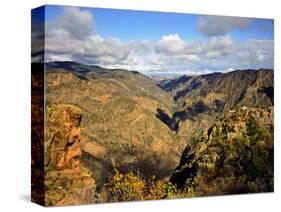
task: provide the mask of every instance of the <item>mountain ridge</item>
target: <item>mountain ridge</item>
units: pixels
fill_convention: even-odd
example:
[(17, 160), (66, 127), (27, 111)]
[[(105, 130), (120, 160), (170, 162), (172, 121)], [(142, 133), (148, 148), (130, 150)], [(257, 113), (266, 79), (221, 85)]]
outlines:
[[(91, 67), (74, 63), (61, 63), (58, 65), (47, 64), (45, 75), (46, 77), (46, 105), (55, 104), (67, 104), (74, 105), (80, 108), (83, 118), (81, 124), (81, 134), (86, 142), (81, 143), (82, 158), (81, 163), (91, 171), (92, 171), (98, 190), (102, 189), (104, 185), (114, 173), (114, 170), (117, 169), (123, 172), (133, 171), (143, 178), (148, 180), (150, 176), (155, 175), (157, 179), (168, 179), (176, 164), (185, 145), (177, 137), (163, 122), (156, 117), (157, 112), (157, 108), (163, 108), (170, 115), (172, 114), (173, 102), (171, 97), (159, 87), (155, 85), (154, 81), (141, 74), (120, 69), (112, 71), (98, 67)], [(75, 71), (77, 67), (79, 71)]]

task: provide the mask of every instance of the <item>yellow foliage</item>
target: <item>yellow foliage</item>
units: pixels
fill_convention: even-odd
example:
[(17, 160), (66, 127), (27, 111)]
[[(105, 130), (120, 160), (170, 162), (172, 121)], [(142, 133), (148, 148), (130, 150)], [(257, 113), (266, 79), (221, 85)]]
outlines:
[(144, 200), (145, 195), (146, 183), (131, 172), (124, 174), (120, 173), (117, 169), (115, 174), (111, 180), (111, 182), (107, 184), (108, 187), (111, 194), (111, 197), (113, 201), (127, 201)]
[(153, 200), (170, 198), (174, 198), (179, 196), (180, 194), (176, 188), (172, 183), (168, 182), (163, 182), (159, 180), (156, 180), (154, 176), (150, 178), (149, 182), (145, 182), (145, 181), (141, 179), (132, 172), (124, 174), (121, 173), (117, 170), (115, 170), (115, 175), (111, 178), (109, 183), (106, 186), (110, 193), (110, 199), (113, 201), (125, 201), (148, 200)]
[(177, 194), (179, 194), (178, 189), (177, 191), (176, 186), (169, 182), (163, 182), (159, 180), (155, 180), (155, 176), (153, 176), (150, 181), (150, 185), (148, 189), (148, 193), (146, 197), (146, 199), (151, 200), (163, 199), (168, 198), (175, 198)]

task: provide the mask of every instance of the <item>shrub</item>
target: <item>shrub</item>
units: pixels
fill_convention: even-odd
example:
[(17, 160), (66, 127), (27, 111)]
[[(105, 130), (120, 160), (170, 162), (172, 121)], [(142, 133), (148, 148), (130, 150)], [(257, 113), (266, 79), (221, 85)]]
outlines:
[(180, 194), (179, 193), (176, 188), (172, 183), (168, 182), (164, 182), (160, 180), (156, 180), (153, 175), (147, 183), (141, 179), (132, 172), (124, 174), (120, 173), (119, 171), (115, 169), (115, 175), (108, 181), (110, 181), (106, 186), (110, 193), (109, 199), (112, 201), (125, 201), (148, 200), (156, 200), (158, 199), (173, 198)]
[[(246, 135), (238, 135), (232, 139), (225, 137), (217, 136), (214, 140), (212, 144), (219, 148), (215, 151), (220, 155), (219, 160), (215, 162), (216, 171), (214, 172), (208, 169), (206, 172), (201, 172), (197, 178), (198, 185), (196, 190), (201, 192), (205, 195), (235, 193), (246, 193), (251, 192), (272, 191), (273, 173), (273, 134), (270, 130), (261, 128), (256, 120), (252, 117), (246, 122)], [(211, 148), (209, 148), (206, 157), (211, 158)], [(202, 171), (206, 166), (206, 163), (199, 164)]]
[(256, 120), (252, 117), (251, 116), (246, 125), (247, 126), (246, 131), (247, 131), (247, 135), (248, 135), (250, 139), (252, 144), (255, 144), (261, 136), (261, 133), (260, 128)]
[(174, 198), (178, 193), (178, 191), (175, 185), (170, 182), (163, 182), (159, 180), (155, 180), (155, 176), (154, 176), (150, 179), (150, 183), (148, 187), (148, 192), (146, 196), (146, 199), (153, 200), (169, 198)]
[(145, 198), (145, 193), (146, 185), (145, 181), (139, 179), (136, 175), (131, 172), (124, 174), (120, 173), (116, 168), (115, 170), (115, 174), (110, 181), (106, 186), (109, 188), (110, 194), (112, 201), (127, 201), (144, 200)]

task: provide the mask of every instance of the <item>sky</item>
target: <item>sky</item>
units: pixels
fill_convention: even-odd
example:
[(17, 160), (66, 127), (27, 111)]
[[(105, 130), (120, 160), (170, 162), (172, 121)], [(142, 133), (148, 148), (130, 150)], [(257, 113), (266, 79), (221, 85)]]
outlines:
[(238, 69), (245, 69), (274, 68), (274, 23), (272, 19), (245, 18), (237, 17), (217, 16), (141, 11), (75, 7), (50, 5), (45, 7), (45, 31), (45, 58), (46, 62), (55, 61), (74, 61), (82, 63), (98, 65), (107, 68), (121, 68), (138, 71), (147, 75), (163, 76), (207, 74), (213, 72), (226, 72)]

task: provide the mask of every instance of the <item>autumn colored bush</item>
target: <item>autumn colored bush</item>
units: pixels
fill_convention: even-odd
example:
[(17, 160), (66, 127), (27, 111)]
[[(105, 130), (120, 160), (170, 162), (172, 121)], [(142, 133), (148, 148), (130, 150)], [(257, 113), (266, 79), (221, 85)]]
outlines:
[(136, 175), (131, 172), (124, 174), (120, 173), (116, 168), (115, 173), (115, 174), (110, 181), (106, 186), (107, 186), (110, 192), (110, 197), (112, 201), (127, 201), (144, 200), (145, 198), (145, 193), (146, 185), (145, 181), (139, 179)]
[(154, 175), (150, 180), (148, 187), (147, 185), (148, 192), (146, 196), (146, 199), (149, 200), (153, 200), (170, 198), (174, 198), (178, 195), (178, 191), (176, 187), (170, 182), (164, 182), (160, 180), (156, 180)]
[(153, 200), (170, 198), (174, 198), (178, 196), (179, 192), (173, 184), (169, 182), (164, 182), (160, 180), (156, 180), (154, 175), (151, 177), (148, 182), (147, 182), (136, 175), (132, 172), (127, 173), (123, 174), (116, 169), (115, 174), (109, 181), (106, 185), (107, 188), (110, 193), (109, 199), (112, 201), (126, 201), (149, 200)]

